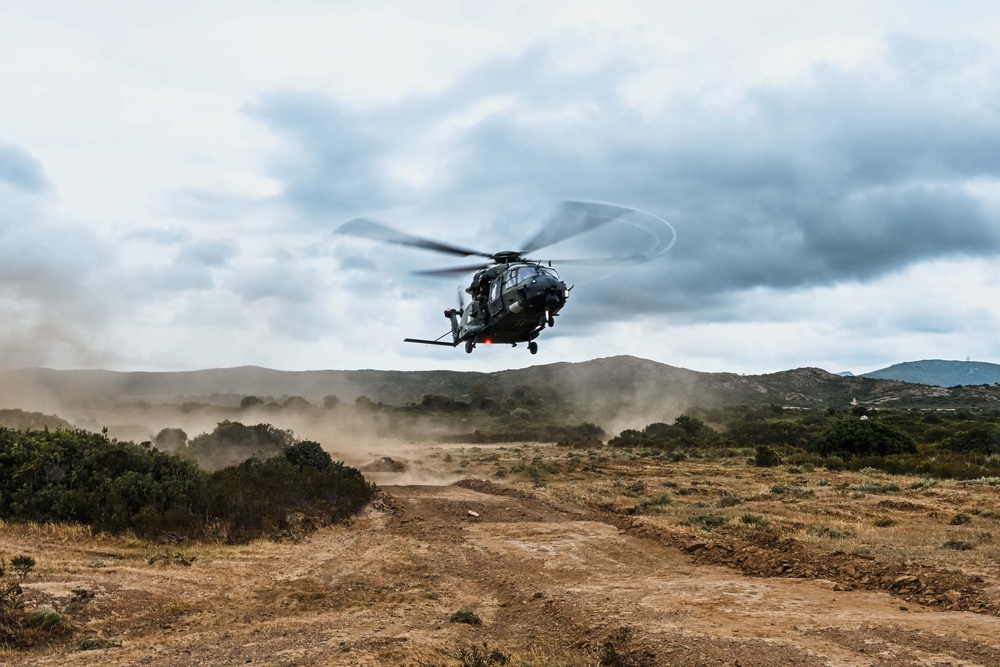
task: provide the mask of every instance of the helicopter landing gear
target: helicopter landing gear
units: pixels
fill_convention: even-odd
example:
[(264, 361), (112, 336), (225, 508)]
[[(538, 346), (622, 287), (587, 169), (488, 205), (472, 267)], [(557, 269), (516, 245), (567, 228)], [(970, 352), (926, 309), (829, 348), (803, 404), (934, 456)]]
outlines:
[(540, 320), (540, 325), (543, 329), (546, 325), (550, 328), (554, 327), (554, 315), (550, 314), (546, 309), (545, 313)]
[(467, 353), (471, 354), (473, 351), (475, 347), (475, 343), (471, 341), (466, 341), (465, 345), (465, 349)]
[(533, 355), (537, 354), (538, 350), (538, 346), (536, 342), (532, 341), (528, 343), (528, 348), (529, 352)]

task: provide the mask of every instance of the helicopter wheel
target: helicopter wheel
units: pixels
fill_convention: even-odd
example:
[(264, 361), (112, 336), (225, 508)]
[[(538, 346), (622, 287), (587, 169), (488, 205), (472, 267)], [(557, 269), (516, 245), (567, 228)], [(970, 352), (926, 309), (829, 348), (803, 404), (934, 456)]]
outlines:
[(529, 342), (528, 347), (529, 352), (533, 355), (537, 354), (538, 350), (538, 346), (536, 342), (533, 341)]
[(475, 347), (475, 343), (471, 341), (467, 341), (465, 345), (465, 349), (467, 353), (471, 354), (473, 351)]
[(554, 327), (554, 316), (550, 315), (548, 318), (547, 323), (550, 328)]

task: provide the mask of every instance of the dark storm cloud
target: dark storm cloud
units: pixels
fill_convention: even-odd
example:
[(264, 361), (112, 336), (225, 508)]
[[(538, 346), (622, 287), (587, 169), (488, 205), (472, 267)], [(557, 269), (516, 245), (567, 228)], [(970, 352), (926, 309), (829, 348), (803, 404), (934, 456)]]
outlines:
[[(304, 213), (360, 215), (391, 205), (413, 204), (394, 187), (383, 167), (406, 137), (429, 132), (444, 119), (490, 97), (514, 100), (462, 130), (438, 149), (449, 158), (445, 185), (416, 195), (495, 209), (494, 225), (481, 227), (483, 243), (528, 236), (528, 231), (509, 226), (526, 207), (559, 197), (605, 200), (645, 209), (672, 222), (680, 234), (676, 249), (655, 263), (617, 273), (617, 279), (591, 285), (578, 296), (580, 315), (596, 309), (617, 314), (665, 311), (711, 314), (728, 297), (756, 287), (787, 289), (873, 279), (925, 259), (954, 256), (991, 256), (1000, 252), (998, 212), (969, 189), (969, 182), (1000, 178), (1000, 71), (993, 51), (895, 37), (887, 40), (885, 58), (862, 69), (815, 68), (803, 82), (755, 87), (725, 104), (699, 93), (679, 93), (654, 114), (629, 108), (615, 91), (635, 72), (619, 62), (581, 75), (559, 72), (549, 51), (537, 48), (514, 60), (477, 67), (446, 91), (370, 112), (350, 113), (322, 96), (282, 93), (267, 98), (252, 109), (255, 116), (286, 135), (295, 149), (275, 171), (286, 184), (282, 201)], [(623, 300), (619, 281), (628, 278), (639, 282)]]
[(48, 181), (45, 175), (41, 162), (19, 147), (11, 144), (0, 141), (0, 183), (15, 187), (30, 192), (39, 192), (48, 188)]

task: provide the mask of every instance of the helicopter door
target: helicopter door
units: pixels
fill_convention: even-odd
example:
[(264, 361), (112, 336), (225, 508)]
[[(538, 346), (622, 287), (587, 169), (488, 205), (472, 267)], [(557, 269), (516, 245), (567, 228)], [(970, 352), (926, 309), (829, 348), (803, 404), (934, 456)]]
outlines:
[(489, 303), (488, 307), (490, 316), (494, 316), (501, 312), (503, 308), (503, 304), (501, 298), (501, 279), (498, 278), (493, 280), (490, 286)]

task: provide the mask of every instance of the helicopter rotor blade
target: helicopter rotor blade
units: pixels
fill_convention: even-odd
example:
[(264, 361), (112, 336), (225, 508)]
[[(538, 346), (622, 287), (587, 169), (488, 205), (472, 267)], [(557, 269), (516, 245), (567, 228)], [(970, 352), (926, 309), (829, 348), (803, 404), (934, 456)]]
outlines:
[(655, 215), (634, 209), (608, 204), (587, 204), (579, 202), (564, 202), (568, 204), (582, 204), (582, 214), (591, 219), (581, 221), (587, 230), (612, 221), (631, 227), (647, 237), (648, 241), (642, 252), (621, 256), (565, 259), (553, 259), (549, 261), (563, 265), (620, 266), (647, 262), (662, 255), (673, 247), (677, 239), (677, 233), (673, 226), (665, 220)]
[(650, 260), (654, 255), (632, 255), (630, 256), (598, 258), (587, 258), (555, 259), (547, 260), (543, 263), (549, 263), (563, 265), (590, 265), (609, 266), (641, 263)]
[(492, 258), (489, 254), (415, 236), (401, 232), (369, 218), (359, 217), (348, 221), (335, 230), (334, 234), (343, 234), (367, 238), (389, 243), (426, 249), (442, 253), (463, 256), (478, 256)]
[(438, 277), (447, 278), (455, 276), (474, 272), (486, 269), (494, 265), (491, 263), (482, 264), (431, 270), (423, 270), (410, 272), (414, 275), (419, 275), (433, 277)]
[(562, 201), (553, 214), (549, 217), (540, 231), (524, 245), (521, 253), (526, 254), (554, 244), (595, 228), (631, 213), (632, 209), (611, 204), (579, 201)]

